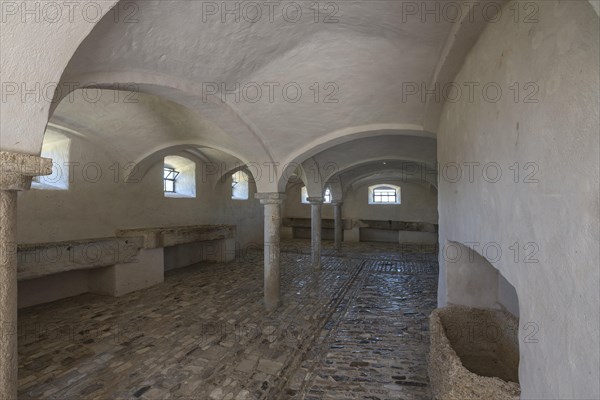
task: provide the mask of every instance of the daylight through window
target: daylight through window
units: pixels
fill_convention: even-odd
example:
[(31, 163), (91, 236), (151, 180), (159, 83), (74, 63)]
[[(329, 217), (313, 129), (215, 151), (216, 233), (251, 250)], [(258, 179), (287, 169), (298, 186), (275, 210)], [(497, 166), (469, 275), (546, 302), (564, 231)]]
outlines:
[(173, 168), (164, 166), (164, 192), (169, 193), (175, 193), (175, 186), (177, 177), (180, 173)]
[(369, 187), (369, 204), (400, 204), (400, 187), (392, 185), (377, 185)]

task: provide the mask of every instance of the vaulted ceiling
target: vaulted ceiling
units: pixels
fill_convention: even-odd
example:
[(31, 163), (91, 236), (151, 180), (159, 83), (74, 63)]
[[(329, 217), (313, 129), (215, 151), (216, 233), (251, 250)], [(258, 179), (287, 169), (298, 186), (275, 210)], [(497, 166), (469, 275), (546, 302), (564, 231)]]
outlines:
[[(417, 136), (435, 138), (435, 132), (427, 129), (431, 107), (420, 96), (405, 94), (406, 84), (428, 85), (447, 72), (447, 64), (459, 65), (447, 51), (457, 51), (454, 43), (460, 35), (451, 21), (408, 15), (405, 1), (372, 1), (319, 3), (309, 2), (279, 2), (273, 8), (265, 7), (245, 8), (244, 3), (145, 0), (123, 3), (103, 18), (82, 43), (64, 72), (62, 82), (78, 87), (94, 86), (104, 88), (100, 100), (89, 102), (81, 94), (68, 101), (66, 97), (54, 111), (51, 121), (105, 141), (122, 159), (139, 160), (166, 148), (188, 144), (191, 148), (212, 147), (246, 162), (300, 162), (329, 148), (328, 159), (337, 163), (336, 155), (349, 156), (340, 146), (351, 140), (389, 135), (403, 136), (407, 142), (397, 139), (387, 152), (398, 150), (408, 159), (422, 159), (421, 155), (408, 154)], [(135, 102), (115, 101), (112, 90), (136, 90)], [(435, 158), (435, 139), (428, 141), (428, 162)], [(237, 23), (235, 15), (224, 13), (241, 6)], [(363, 147), (359, 147), (353, 161), (360, 162)], [(385, 149), (385, 140), (375, 147)], [(360, 146), (370, 146), (368, 140)]]

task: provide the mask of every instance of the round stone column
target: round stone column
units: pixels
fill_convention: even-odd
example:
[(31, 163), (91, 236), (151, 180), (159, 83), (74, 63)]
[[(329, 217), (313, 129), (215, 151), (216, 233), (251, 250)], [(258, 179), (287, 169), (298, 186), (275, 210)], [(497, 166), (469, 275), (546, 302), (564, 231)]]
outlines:
[(280, 302), (280, 237), (281, 215), (281, 204), (285, 198), (285, 194), (276, 192), (272, 193), (258, 193), (254, 196), (264, 205), (264, 302), (266, 310), (270, 311), (276, 308)]
[(333, 201), (334, 211), (334, 246), (336, 250), (340, 250), (342, 246), (343, 234), (342, 206), (342, 201)]
[(0, 190), (0, 361), (0, 399), (17, 399), (17, 367), (18, 363), (17, 350), (17, 252), (16, 235), (17, 191)]
[(317, 270), (321, 268), (322, 234), (322, 216), (321, 214), (323, 201), (323, 197), (308, 197), (307, 199), (311, 206), (311, 246), (312, 262), (313, 268)]
[(17, 399), (18, 379), (17, 381), (18, 365), (17, 340), (17, 238), (16, 234), (17, 220), (17, 191), (30, 189), (32, 176), (49, 175), (52, 171), (51, 160), (34, 156), (0, 151), (0, 399)]

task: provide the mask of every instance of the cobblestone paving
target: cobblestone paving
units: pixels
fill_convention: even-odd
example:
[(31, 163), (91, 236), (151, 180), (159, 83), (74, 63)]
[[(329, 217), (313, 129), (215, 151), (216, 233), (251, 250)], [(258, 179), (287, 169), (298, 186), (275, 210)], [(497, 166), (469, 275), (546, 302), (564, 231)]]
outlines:
[(397, 399), (409, 400), (429, 398), (426, 358), (428, 347), (428, 329), (427, 316), (436, 307), (437, 263), (434, 256), (418, 255), (414, 254), (398, 260), (365, 260), (359, 278), (354, 283), (344, 301), (328, 323), (329, 328), (322, 331), (318, 344), (314, 346), (306, 360), (292, 378), (286, 394), (293, 399)]
[(262, 253), (250, 252), (244, 258), (228, 264), (202, 264), (172, 272), (163, 284), (118, 298), (88, 294), (22, 310), (19, 314), (19, 399), (54, 399), (58, 400), (117, 399), (282, 399), (288, 397), (312, 399), (329, 398), (424, 398), (426, 391), (425, 359), (427, 347), (426, 316), (434, 306), (437, 264), (434, 255), (390, 247), (362, 244), (345, 247), (343, 251), (326, 250), (322, 269), (316, 273), (310, 268), (307, 243), (294, 241), (282, 256), (282, 306), (272, 313), (264, 313), (262, 305)]

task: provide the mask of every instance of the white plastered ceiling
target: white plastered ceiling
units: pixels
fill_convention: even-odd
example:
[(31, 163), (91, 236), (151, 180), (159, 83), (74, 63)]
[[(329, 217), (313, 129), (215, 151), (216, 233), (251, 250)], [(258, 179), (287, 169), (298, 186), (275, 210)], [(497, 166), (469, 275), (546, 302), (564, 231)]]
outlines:
[[(303, 162), (309, 150), (342, 142), (339, 138), (375, 133), (383, 127), (398, 134), (422, 132), (426, 106), (420, 96), (403, 96), (403, 83), (411, 82), (428, 84), (436, 70), (439, 58), (452, 26), (450, 22), (423, 22), (417, 17), (405, 18), (402, 2), (359, 2), (337, 3), (336, 23), (314, 22), (314, 10), (310, 4), (301, 2), (302, 18), (296, 22), (287, 21), (279, 8), (275, 8), (272, 22), (266, 14), (257, 23), (234, 22), (232, 16), (223, 23), (220, 15), (206, 15), (206, 5), (202, 2), (145, 1), (136, 3), (135, 23), (115, 22), (113, 14), (108, 14), (82, 43), (63, 74), (62, 83), (80, 86), (98, 85), (106, 89), (135, 89), (140, 91), (138, 104), (115, 102), (109, 94), (93, 105), (75, 101), (65, 105), (66, 98), (55, 110), (52, 120), (97, 135), (120, 150), (122, 158), (136, 160), (168, 145), (189, 142), (223, 150), (246, 162), (286, 164), (293, 161)], [(253, 103), (242, 93), (238, 101), (235, 94), (226, 94), (226, 101), (207, 93), (216, 85), (230, 90), (251, 83), (262, 87), (262, 97)], [(285, 100), (282, 87), (287, 84), (302, 88), (302, 95), (297, 102)], [(275, 84), (271, 102), (267, 83)], [(325, 102), (325, 97), (330, 93), (335, 102)], [(315, 82), (319, 88), (319, 96), (315, 99)]]

